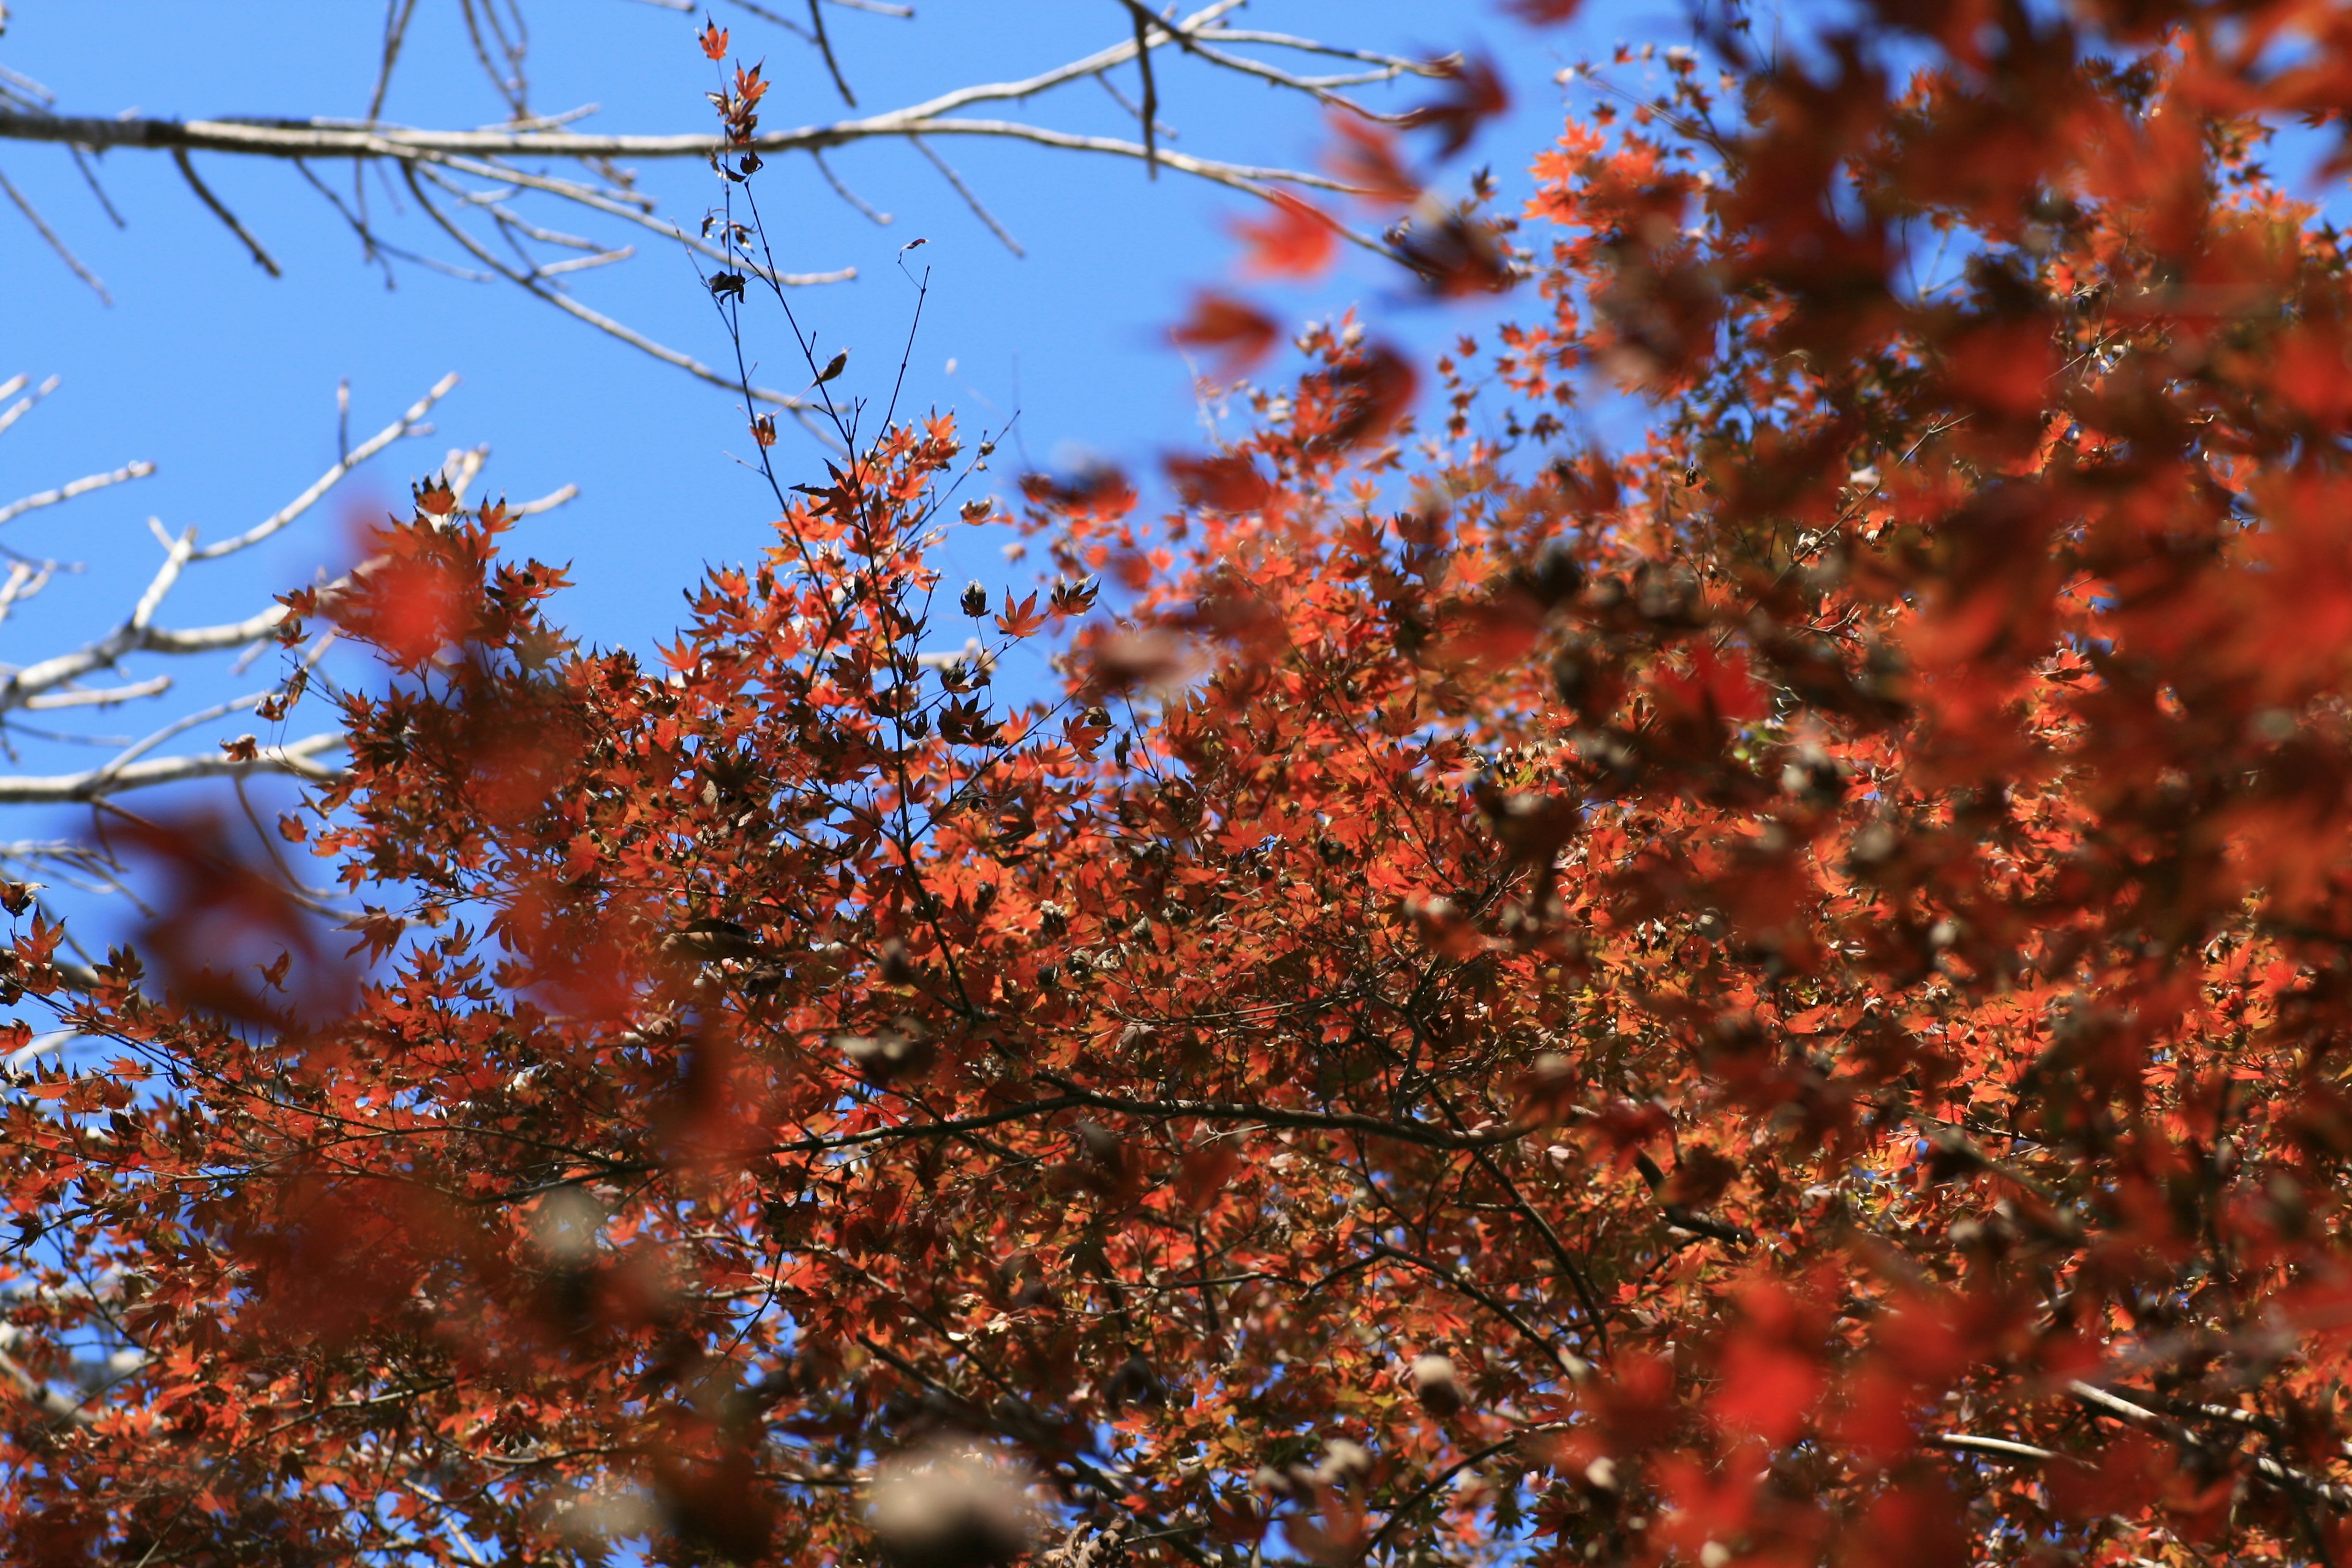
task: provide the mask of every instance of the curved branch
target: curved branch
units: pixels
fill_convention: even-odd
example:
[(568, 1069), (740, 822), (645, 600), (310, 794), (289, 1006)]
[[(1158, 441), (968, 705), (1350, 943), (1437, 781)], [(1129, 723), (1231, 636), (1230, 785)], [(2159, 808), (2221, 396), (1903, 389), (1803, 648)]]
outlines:
[(249, 759), (239, 759), (222, 753), (150, 759), (110, 771), (104, 766), (66, 775), (0, 775), (0, 805), (81, 803), (135, 789), (205, 778), (284, 773), (320, 783), (333, 781), (339, 771), (314, 761), (318, 756), (344, 743), (341, 732), (323, 732), (281, 746), (259, 748)]

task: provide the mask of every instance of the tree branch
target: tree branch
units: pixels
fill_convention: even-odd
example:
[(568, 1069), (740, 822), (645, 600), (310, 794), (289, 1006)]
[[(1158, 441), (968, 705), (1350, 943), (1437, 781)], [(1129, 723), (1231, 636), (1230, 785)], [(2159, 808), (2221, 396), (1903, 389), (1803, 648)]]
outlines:
[(331, 782), (339, 771), (313, 760), (344, 742), (341, 732), (325, 732), (282, 746), (259, 748), (251, 759), (240, 760), (223, 753), (142, 760), (118, 769), (100, 767), (75, 773), (50, 775), (0, 775), (0, 805), (66, 804), (81, 803), (140, 788), (213, 777), (243, 776), (257, 773), (289, 773), (316, 782)]
[(173, 159), (184, 180), (205, 205), (247, 247), (256, 263), (272, 279), (283, 277), (281, 268), (258, 240), (205, 184), (197, 174), (184, 146), (172, 149)]

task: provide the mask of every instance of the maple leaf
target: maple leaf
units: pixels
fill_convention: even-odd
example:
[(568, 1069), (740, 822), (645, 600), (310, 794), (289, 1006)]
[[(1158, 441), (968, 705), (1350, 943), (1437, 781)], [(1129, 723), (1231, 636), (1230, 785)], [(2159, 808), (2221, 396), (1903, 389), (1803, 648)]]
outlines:
[(1434, 100), (1407, 111), (1403, 123), (1412, 128), (1434, 128), (1438, 134), (1440, 157), (1454, 157), (1467, 146), (1484, 122), (1507, 114), (1511, 100), (1506, 85), (1491, 61), (1482, 57), (1469, 59), (1453, 58), (1441, 62), (1440, 78), (1447, 86)]
[(1274, 497), (1274, 488), (1247, 453), (1232, 453), (1202, 458), (1171, 458), (1164, 467), (1187, 506), (1227, 512), (1249, 511), (1264, 506)]
[(1335, 113), (1328, 121), (1336, 139), (1326, 158), (1332, 172), (1360, 201), (1377, 207), (1410, 206), (1422, 195), (1422, 183), (1405, 168), (1399, 154), (1394, 135), (1384, 127), (1362, 121), (1352, 116)]
[(1262, 220), (1235, 219), (1232, 229), (1249, 249), (1244, 270), (1251, 276), (1314, 278), (1328, 270), (1336, 257), (1336, 227), (1334, 222), (1307, 201), (1285, 193), (1273, 191), (1266, 199), (1274, 211)]
[(1004, 594), (1004, 608), (993, 620), (999, 632), (1010, 637), (1025, 637), (1033, 635), (1045, 624), (1046, 615), (1036, 608), (1037, 595), (1034, 592), (1015, 605), (1009, 589)]
[(1204, 293), (1196, 297), (1191, 316), (1170, 331), (1171, 341), (1181, 345), (1215, 351), (1219, 356), (1218, 374), (1229, 377), (1241, 374), (1264, 359), (1279, 339), (1279, 330), (1274, 321), (1246, 302), (1226, 295)]

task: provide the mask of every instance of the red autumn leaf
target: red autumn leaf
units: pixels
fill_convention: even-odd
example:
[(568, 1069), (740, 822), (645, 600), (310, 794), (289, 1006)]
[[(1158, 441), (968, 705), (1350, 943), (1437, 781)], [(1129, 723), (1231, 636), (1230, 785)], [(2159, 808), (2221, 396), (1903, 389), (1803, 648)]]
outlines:
[(1037, 609), (1037, 594), (1032, 593), (1016, 605), (1008, 589), (1004, 595), (1004, 609), (995, 618), (994, 624), (1000, 632), (1009, 637), (1024, 637), (1034, 634), (1045, 622), (1047, 616)]
[(1388, 433), (1409, 411), (1419, 382), (1412, 366), (1398, 351), (1385, 344), (1375, 343), (1346, 361), (1330, 373), (1328, 380), (1328, 421), (1321, 435), (1325, 443), (1342, 449), (1367, 444)]
[(1309, 203), (1286, 193), (1273, 192), (1266, 195), (1272, 212), (1261, 220), (1235, 219), (1231, 226), (1248, 248), (1243, 269), (1249, 276), (1309, 278), (1319, 276), (1330, 267), (1336, 256), (1337, 235), (1334, 222)]
[(1504, 291), (1517, 281), (1494, 225), (1454, 212), (1430, 225), (1414, 224), (1395, 238), (1394, 247), (1399, 257), (1415, 272), (1427, 290), (1440, 299)]
[(1411, 205), (1421, 195), (1422, 184), (1405, 168), (1398, 151), (1395, 136), (1384, 127), (1364, 121), (1353, 116), (1336, 113), (1328, 121), (1336, 138), (1326, 157), (1331, 172), (1360, 200), (1375, 207), (1392, 208)]
[(1127, 514), (1136, 505), (1137, 496), (1132, 485), (1119, 470), (1107, 466), (1094, 466), (1064, 479), (1033, 472), (1023, 476), (1019, 483), (1024, 496), (1033, 503), (1069, 518), (1114, 521)]
[(1491, 60), (1479, 57), (1467, 59), (1451, 58), (1444, 62), (1440, 79), (1446, 85), (1435, 99), (1407, 112), (1404, 123), (1412, 128), (1433, 128), (1437, 132), (1440, 157), (1454, 157), (1465, 148), (1485, 122), (1507, 114), (1510, 106), (1509, 91)]
[(1273, 483), (1259, 470), (1248, 453), (1230, 453), (1201, 458), (1170, 458), (1164, 467), (1186, 506), (1217, 511), (1238, 512), (1254, 510), (1266, 504), (1275, 494)]
[(1203, 293), (1196, 297), (1192, 313), (1186, 321), (1170, 331), (1171, 341), (1184, 346), (1213, 351), (1218, 354), (1218, 374), (1228, 377), (1242, 374), (1261, 361), (1279, 340), (1279, 329), (1273, 320), (1245, 301), (1223, 294)]
[(706, 26), (698, 37), (698, 43), (707, 58), (714, 62), (723, 59), (728, 50), (729, 32), (707, 18)]

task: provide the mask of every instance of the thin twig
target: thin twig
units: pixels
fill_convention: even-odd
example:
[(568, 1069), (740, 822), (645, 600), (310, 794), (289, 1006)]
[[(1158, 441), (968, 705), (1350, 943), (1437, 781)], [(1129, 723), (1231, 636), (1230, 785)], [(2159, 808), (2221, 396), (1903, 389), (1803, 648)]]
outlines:
[(856, 100), (845, 79), (831, 45), (824, 23), (820, 0), (806, 0), (814, 39), (835, 85), (846, 104), (853, 108), (856, 107)]
[[(718, 373), (693, 357), (664, 345), (581, 303), (530, 274), (518, 271), (496, 257), (439, 208), (424, 190), (415, 166), (404, 163), (400, 170), (416, 201), (438, 226), (480, 263), (548, 303), (645, 353), (710, 384), (730, 390), (737, 390), (737, 381)], [(801, 400), (771, 389), (752, 387), (749, 395), (757, 400), (797, 411), (804, 406)]]
[(837, 177), (826, 161), (821, 149), (811, 153), (813, 161), (823, 177), (835, 193), (862, 215), (878, 226), (887, 226), (893, 222), (893, 215), (874, 208), (860, 198)]
[(173, 161), (191, 189), (225, 226), (246, 245), (254, 260), (272, 279), (282, 278), (282, 270), (267, 250), (227, 206), (213, 193), (197, 174), (185, 148), (173, 148)]
[(979, 219), (1017, 257), (1025, 257), (1025, 251), (964, 183), (956, 171), (933, 151), (919, 135), (908, 138), (919, 153), (934, 165)]
[(119, 230), (127, 228), (127, 222), (115, 207), (97, 175), (97, 171), (82, 148), (76, 146), (68, 149), (73, 161), (101, 209)]
[(409, 22), (417, 0), (387, 0), (386, 19), (379, 74), (370, 99), (366, 118), (372, 123), (379, 119)]
[(105, 305), (111, 306), (111, 298), (101, 280), (82, 263), (50, 227), (26, 197), (8, 180), (4, 173), (0, 173), (0, 193), (5, 193), (39, 235), (78, 279), (92, 289)]
[(1137, 59), (1141, 79), (1141, 105), (1138, 115), (1142, 135), (1148, 180), (1156, 181), (1159, 169), (1156, 135), (1156, 121), (1159, 99), (1151, 58), (1151, 31), (1158, 19), (1138, 0), (1123, 0), (1130, 14), (1136, 43)]

